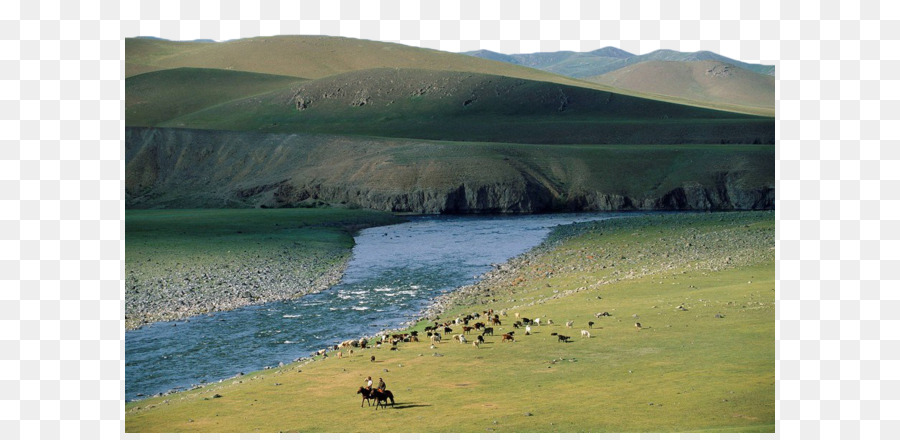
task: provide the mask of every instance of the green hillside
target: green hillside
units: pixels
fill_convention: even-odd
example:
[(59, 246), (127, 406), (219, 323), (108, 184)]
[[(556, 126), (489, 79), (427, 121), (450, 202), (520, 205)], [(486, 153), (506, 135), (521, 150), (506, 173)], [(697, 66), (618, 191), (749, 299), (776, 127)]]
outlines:
[[(168, 101), (163, 97), (157, 97), (155, 106), (146, 107), (154, 116), (169, 114), (174, 118), (152, 124), (165, 127), (292, 133), (324, 133), (441, 140), (562, 144), (774, 143), (774, 125), (771, 119), (699, 108), (578, 87), (492, 75), (437, 70), (380, 68), (351, 72), (291, 85), (269, 93), (228, 101), (186, 114), (175, 109), (162, 111)], [(159, 79), (158, 91), (167, 90), (168, 75), (159, 72), (137, 76), (133, 79)], [(126, 122), (130, 127), (150, 119), (137, 109)]]
[(126, 80), (126, 124), (133, 126), (153, 126), (168, 120), (236, 99), (296, 86), (302, 82), (302, 78), (216, 69), (190, 68), (178, 68), (137, 75)]
[[(348, 72), (378, 68), (397, 68), (422, 69), (489, 74), (630, 94), (634, 93), (615, 90), (603, 85), (520, 65), (465, 55), (375, 41), (327, 36), (277, 36), (244, 39), (221, 42), (185, 42), (143, 38), (128, 38), (125, 42), (126, 54), (125, 59), (126, 79), (142, 73), (184, 67), (223, 69), (316, 79)], [(623, 53), (601, 50), (590, 56), (613, 59)], [(729, 110), (753, 114), (754, 108), (740, 109), (733, 107)], [(593, 72), (585, 76), (599, 73)]]

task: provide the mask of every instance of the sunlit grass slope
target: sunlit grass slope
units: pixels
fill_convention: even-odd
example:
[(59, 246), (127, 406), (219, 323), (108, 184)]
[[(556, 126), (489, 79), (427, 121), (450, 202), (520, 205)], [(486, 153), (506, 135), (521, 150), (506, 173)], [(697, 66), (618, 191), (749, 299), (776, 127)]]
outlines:
[[(185, 42), (140, 38), (129, 38), (125, 40), (126, 53), (125, 57), (126, 79), (142, 73), (185, 67), (232, 70), (315, 79), (356, 71), (378, 68), (397, 68), (420, 69), (487, 74), (574, 86), (603, 91), (618, 91), (607, 86), (518, 65), (453, 53), (383, 42), (340, 37), (291, 35), (287, 36), (260, 37), (220, 42)], [(728, 110), (755, 113), (753, 107), (745, 109), (732, 108)], [(641, 93), (620, 90), (617, 92), (633, 95)]]

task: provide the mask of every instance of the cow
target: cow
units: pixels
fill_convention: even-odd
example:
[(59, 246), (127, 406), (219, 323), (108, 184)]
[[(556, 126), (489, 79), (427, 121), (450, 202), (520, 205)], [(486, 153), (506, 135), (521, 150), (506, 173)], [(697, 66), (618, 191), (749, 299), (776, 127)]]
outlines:
[(489, 335), (487, 334), (493, 335), (493, 327), (485, 327), (483, 331), (482, 335)]

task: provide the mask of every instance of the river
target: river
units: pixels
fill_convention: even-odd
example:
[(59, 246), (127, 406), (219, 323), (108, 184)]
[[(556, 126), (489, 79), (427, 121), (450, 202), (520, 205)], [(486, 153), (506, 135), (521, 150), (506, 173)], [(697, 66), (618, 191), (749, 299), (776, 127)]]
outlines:
[(358, 234), (348, 266), (340, 283), (327, 290), (290, 301), (268, 303), (210, 315), (197, 316), (186, 321), (154, 323), (125, 333), (126, 401), (176, 389), (187, 389), (193, 385), (210, 382), (294, 360), (341, 341), (400, 327), (416, 319), (435, 297), (476, 280), (478, 276), (490, 270), (492, 263), (502, 263), (539, 244), (556, 225), (609, 218), (626, 214), (579, 213), (518, 216), (412, 216), (407, 223), (367, 229)]

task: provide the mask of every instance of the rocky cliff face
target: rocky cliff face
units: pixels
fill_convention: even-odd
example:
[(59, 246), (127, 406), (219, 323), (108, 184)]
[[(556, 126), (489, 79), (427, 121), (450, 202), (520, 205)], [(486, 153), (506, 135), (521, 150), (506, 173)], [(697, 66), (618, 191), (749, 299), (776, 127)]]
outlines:
[(426, 141), (405, 141), (313, 135), (290, 135), (191, 130), (126, 128), (126, 206), (130, 208), (177, 207), (278, 207), (338, 203), (385, 211), (415, 213), (527, 213), (559, 211), (666, 210), (747, 210), (774, 209), (774, 148), (762, 146), (731, 151), (695, 149), (643, 150), (636, 152), (623, 145), (620, 150), (553, 147), (541, 149), (504, 146), (450, 144)]

